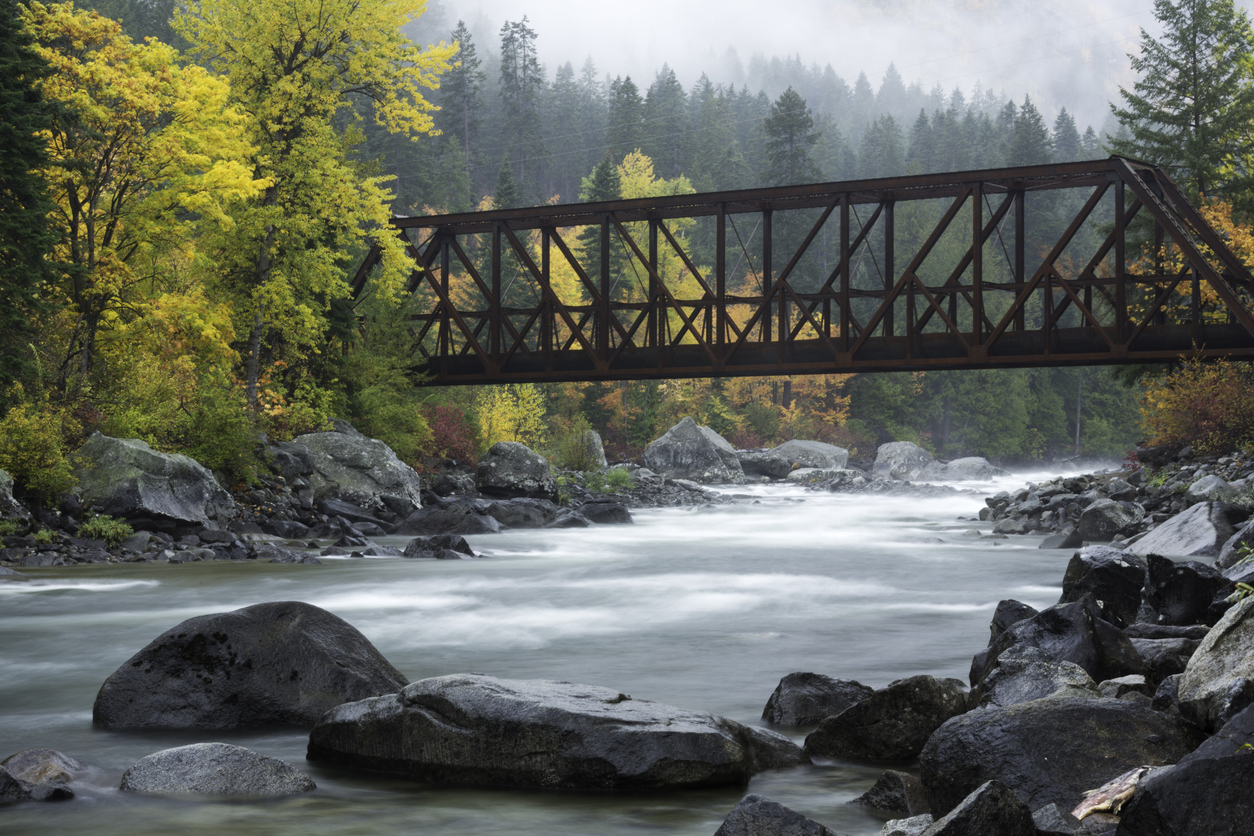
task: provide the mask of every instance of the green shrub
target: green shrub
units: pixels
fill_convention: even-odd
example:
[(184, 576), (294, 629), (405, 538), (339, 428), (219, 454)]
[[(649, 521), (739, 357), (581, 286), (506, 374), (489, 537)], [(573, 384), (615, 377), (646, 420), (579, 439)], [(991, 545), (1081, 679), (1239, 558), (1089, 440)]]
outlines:
[(606, 482), (610, 489), (615, 492), (634, 489), (636, 484), (629, 471), (623, 468), (619, 467), (608, 470), (606, 478)]
[(67, 439), (76, 433), (76, 426), (65, 410), (48, 404), (18, 403), (0, 421), (0, 467), (12, 476), (18, 494), (44, 507), (54, 507), (60, 496), (76, 484), (67, 455)]
[(0, 537), (6, 537), (15, 535), (21, 529), (22, 524), (19, 520), (13, 519), (4, 519), (0, 521)]
[(107, 515), (98, 515), (89, 518), (80, 525), (78, 535), (82, 537), (104, 540), (107, 544), (115, 547), (134, 533), (133, 528), (126, 522)]
[(585, 482), (585, 486), (588, 491), (595, 494), (604, 494), (606, 491), (606, 479), (604, 474), (599, 471), (594, 471), (587, 474)]
[(558, 465), (564, 469), (585, 472), (597, 471), (601, 465), (598, 450), (587, 421), (580, 417), (575, 423), (571, 431), (558, 441), (554, 454)]
[(57, 533), (49, 529), (39, 529), (30, 535), (31, 539), (37, 543), (43, 545), (51, 544), (57, 540)]

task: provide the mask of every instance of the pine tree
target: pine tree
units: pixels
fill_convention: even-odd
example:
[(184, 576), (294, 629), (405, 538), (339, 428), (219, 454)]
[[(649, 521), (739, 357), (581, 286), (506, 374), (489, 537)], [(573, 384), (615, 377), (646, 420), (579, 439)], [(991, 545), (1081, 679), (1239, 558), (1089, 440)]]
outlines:
[(1230, 0), (1155, 0), (1155, 15), (1165, 33), (1160, 41), (1141, 30), (1141, 54), (1130, 61), (1140, 77), (1131, 91), (1121, 88), (1124, 107), (1112, 105), (1113, 112), (1132, 137), (1111, 142), (1113, 151), (1163, 165), (1185, 188), (1198, 193), (1230, 194), (1245, 191), (1254, 166), (1254, 36), (1248, 16)]
[(1016, 113), (1008, 146), (1006, 164), (1013, 166), (1037, 165), (1049, 163), (1051, 159), (1050, 137), (1042, 116), (1032, 103), (1030, 97), (1025, 95), (1024, 103)]
[(889, 114), (871, 122), (863, 136), (859, 149), (859, 164), (860, 176), (864, 178), (876, 178), (902, 175), (905, 170), (905, 165), (902, 133), (895, 119)]
[(512, 167), (507, 157), (502, 162), (499, 168), (495, 189), (493, 195), (493, 208), (498, 210), (516, 208), (522, 205), (522, 200), (517, 182), (513, 176)]
[(792, 87), (788, 87), (771, 107), (770, 115), (764, 122), (766, 159), (765, 184), (776, 186), (816, 182), (821, 176), (812, 156), (813, 148), (821, 136), (814, 130), (814, 120), (805, 100)]
[(614, 161), (619, 162), (628, 154), (642, 148), (644, 133), (644, 102), (632, 78), (628, 76), (624, 79), (616, 78), (611, 85), (607, 126), (607, 143)]
[(510, 157), (517, 168), (520, 194), (530, 194), (530, 184), (538, 174), (537, 159), (543, 156), (542, 123), (540, 112), (540, 99), (545, 83), (536, 48), (537, 33), (527, 25), (528, 20), (525, 15), (520, 22), (505, 22), (500, 30), (501, 48), (500, 92), (504, 108), (501, 144), (511, 149)]
[(455, 136), (465, 158), (467, 171), (472, 167), (472, 142), (477, 140), (482, 121), (482, 100), (481, 91), (485, 77), (471, 34), (464, 21), (459, 20), (456, 28), (452, 34), (452, 41), (459, 45), (458, 62), (445, 76), (441, 84), (439, 101), (442, 109), (437, 116), (437, 124), (445, 135)]
[[(607, 151), (605, 156), (597, 165), (590, 176), (583, 179), (580, 200), (587, 202), (598, 202), (615, 201), (621, 199), (621, 180), (619, 172), (610, 155)], [(601, 262), (601, 228), (597, 226), (587, 226), (580, 232), (579, 239), (582, 245), (583, 256), (581, 262), (590, 277), (600, 276)], [(616, 274), (617, 262), (616, 255), (611, 249), (611, 278)], [(611, 229), (611, 241), (615, 240), (617, 234)]]
[(1060, 111), (1054, 122), (1052, 137), (1052, 146), (1054, 159), (1061, 162), (1077, 161), (1083, 157), (1082, 141), (1074, 119), (1064, 106)]
[(646, 94), (644, 110), (645, 133), (642, 150), (653, 159), (658, 174), (665, 178), (674, 178), (683, 172), (688, 156), (688, 136), (687, 103), (685, 91), (670, 66), (665, 63)]
[(936, 170), (933, 157), (934, 146), (932, 126), (925, 112), (921, 109), (909, 135), (907, 156), (906, 160), (909, 170), (914, 173), (928, 173)]
[(48, 163), (47, 152), (39, 134), (51, 124), (54, 107), (43, 99), (38, 82), (49, 74), (48, 66), (31, 49), (32, 39), (21, 24), (17, 0), (0, 0), (0, 404), (13, 381), (21, 379), (33, 359), (28, 344), (32, 326), (30, 316), (40, 308), (40, 285), (53, 277), (49, 258), (57, 237), (48, 217), (52, 207), (45, 182), (37, 172)]
[(1088, 126), (1082, 138), (1081, 142), (1084, 155), (1089, 158), (1096, 158), (1102, 153), (1101, 142), (1092, 126)]

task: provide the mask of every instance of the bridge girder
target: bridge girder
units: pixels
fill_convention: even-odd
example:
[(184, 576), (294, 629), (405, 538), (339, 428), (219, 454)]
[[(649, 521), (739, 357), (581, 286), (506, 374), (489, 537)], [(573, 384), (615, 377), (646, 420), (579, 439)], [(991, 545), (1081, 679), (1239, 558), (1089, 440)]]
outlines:
[[(610, 380), (1163, 362), (1181, 357), (1254, 357), (1254, 278), (1160, 168), (1114, 156), (1109, 160), (413, 218), (399, 217), (392, 222), (415, 266), (409, 286), (421, 310), (413, 316), (416, 363), (437, 384)], [(354, 295), (361, 294), (382, 253), (375, 246), (352, 280)], [(1148, 253), (1134, 249), (1131, 229), (1157, 243)]]

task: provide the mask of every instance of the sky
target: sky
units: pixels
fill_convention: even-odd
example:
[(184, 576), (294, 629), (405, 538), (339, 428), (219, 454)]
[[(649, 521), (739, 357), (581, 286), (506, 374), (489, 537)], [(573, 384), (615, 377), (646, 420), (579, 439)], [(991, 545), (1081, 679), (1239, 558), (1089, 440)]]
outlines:
[[(463, 18), (485, 46), (505, 20), (528, 18), (550, 77), (557, 66), (571, 60), (577, 69), (591, 55), (602, 73), (633, 76), (645, 88), (664, 61), (689, 88), (704, 71), (716, 82), (736, 81), (737, 64), (746, 69), (754, 55), (799, 55), (806, 64), (830, 65), (851, 84), (863, 70), (876, 89), (890, 63), (894, 63), (908, 84), (918, 80), (927, 90), (938, 84), (947, 91), (959, 86), (968, 93), (977, 84), (1019, 101), (1028, 93), (1048, 118), (1065, 105), (1081, 124), (1101, 129), (1120, 85), (1130, 86), (1134, 79), (1126, 54), (1138, 51), (1140, 28), (1159, 35), (1151, 0), (775, 0), (765, 3), (752, 0), (635, 0), (613, 3), (583, 0), (428, 0), (433, 18), (445, 18), (450, 27)], [(1237, 0), (1248, 11), (1254, 0)]]

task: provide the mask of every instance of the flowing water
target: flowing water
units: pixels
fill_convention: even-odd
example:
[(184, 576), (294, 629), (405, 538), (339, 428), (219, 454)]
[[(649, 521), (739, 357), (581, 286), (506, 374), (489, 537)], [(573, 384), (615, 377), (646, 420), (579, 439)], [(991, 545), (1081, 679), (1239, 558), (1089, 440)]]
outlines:
[[(420, 832), (428, 836), (460, 834), (711, 834), (743, 793), (740, 789), (629, 795), (451, 789), (345, 773), (304, 763), (305, 735), (297, 731), (249, 733), (123, 733), (93, 729), (90, 706), (104, 678), (157, 635), (187, 618), (273, 600), (301, 600), (326, 608), (358, 627), (410, 680), (461, 672), (598, 684), (633, 695), (754, 723), (782, 675), (808, 670), (877, 686), (914, 674), (966, 678), (971, 656), (987, 643), (989, 617), (1000, 598), (1016, 598), (1039, 608), (1056, 602), (1068, 552), (1037, 550), (1038, 537), (991, 541), (963, 537), (983, 503), (976, 495), (931, 499), (814, 494), (790, 487), (737, 488), (756, 500), (732, 506), (638, 511), (635, 526), (605, 526), (582, 530), (522, 531), (468, 538), (488, 560), (326, 559), (325, 567), (237, 563), (135, 564), (25, 570), (33, 580), (0, 582), (0, 757), (33, 746), (59, 749), (94, 768), (75, 801), (62, 804), (26, 804), (0, 809), (0, 832), (86, 834), (333, 834)], [(270, 801), (144, 798), (115, 790), (125, 768), (159, 748), (222, 739), (286, 760), (313, 775), (319, 789), (304, 796)], [(869, 788), (883, 768), (849, 763), (828, 763), (759, 775), (748, 788), (796, 809), (845, 834), (875, 834), (885, 818), (845, 803)], [(1037, 473), (977, 486), (982, 492), (1017, 487)], [(785, 730), (801, 743), (805, 730)]]

